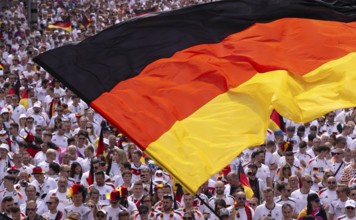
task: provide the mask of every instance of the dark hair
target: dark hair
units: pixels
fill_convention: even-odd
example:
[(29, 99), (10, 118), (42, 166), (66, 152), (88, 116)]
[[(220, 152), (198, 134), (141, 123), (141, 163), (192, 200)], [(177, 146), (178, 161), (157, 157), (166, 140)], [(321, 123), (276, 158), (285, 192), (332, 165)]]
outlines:
[[(76, 162), (74, 162), (71, 164), (70, 173), (70, 177), (74, 178), (75, 174), (75, 171), (76, 167), (80, 166), (82, 169), (82, 165), (81, 167), (80, 163)], [(81, 168), (81, 171), (79, 175), (79, 179), (81, 179), (83, 173)]]
[(13, 213), (21, 212), (20, 211), (20, 210), (19, 206), (14, 206), (10, 208), (10, 212)]
[(50, 170), (51, 168), (57, 175), (60, 171), (60, 165), (59, 164), (55, 162), (51, 162), (49, 165)]
[(4, 179), (14, 182), (16, 182), (16, 177), (10, 175), (6, 175), (4, 178)]
[(97, 171), (95, 174), (95, 176), (100, 176), (101, 175), (105, 180), (105, 175), (104, 171)]
[(7, 196), (3, 198), (2, 203), (14, 201), (14, 200), (12, 196)]

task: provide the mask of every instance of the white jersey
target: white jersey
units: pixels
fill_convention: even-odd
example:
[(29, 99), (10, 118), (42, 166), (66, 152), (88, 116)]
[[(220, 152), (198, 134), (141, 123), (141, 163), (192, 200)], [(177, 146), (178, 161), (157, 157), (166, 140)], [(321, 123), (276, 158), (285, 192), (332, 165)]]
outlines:
[(89, 186), (89, 191), (90, 191), (94, 188), (96, 188), (99, 192), (100, 195), (99, 198), (100, 203), (104, 205), (108, 205), (110, 204), (108, 198), (107, 200), (106, 195), (111, 193), (115, 188), (115, 186), (114, 185), (109, 183), (105, 183), (104, 186), (99, 186), (96, 184), (92, 184), (94, 185)]
[(127, 211), (127, 209), (120, 205), (119, 207), (115, 208), (114, 208), (110, 205), (111, 206), (107, 206), (103, 207), (103, 210), (107, 212), (107, 216), (106, 219), (110, 219), (115, 220), (113, 219), (118, 219), (118, 217), (119, 213), (123, 211)]
[(332, 201), (334, 201), (338, 199), (337, 195), (336, 190), (329, 190), (328, 188), (324, 188), (319, 191), (319, 195), (320, 199), (322, 205), (330, 205)]
[(283, 215), (282, 214), (282, 206), (280, 205), (275, 203), (275, 207), (272, 209), (271, 210), (266, 207), (265, 203), (260, 205), (256, 208), (255, 213), (253, 219), (254, 220), (260, 220), (265, 217), (270, 217), (269, 220), (278, 220), (282, 219)]
[(288, 200), (282, 200), (280, 196), (276, 198), (275, 201), (278, 204), (282, 206), (287, 203), (291, 205), (293, 209), (294, 212), (297, 213), (296, 202), (294, 198), (290, 197), (289, 196)]
[(43, 200), (46, 196), (49, 191), (57, 188), (57, 184), (55, 180), (53, 178), (49, 177), (45, 177), (44, 181), (41, 185), (36, 179), (30, 183), (36, 187), (36, 192), (39, 193), (39, 200)]
[(166, 213), (162, 212), (157, 214), (155, 219), (158, 220), (182, 220), (182, 216), (177, 212), (172, 210), (171, 213)]
[(72, 204), (72, 203), (71, 199), (67, 197), (67, 192), (62, 193), (58, 191), (58, 187), (57, 189), (50, 190), (47, 194), (47, 195), (44, 200), (44, 202), (47, 202), (51, 196), (55, 196), (58, 197), (59, 201), (59, 203), (57, 207), (58, 210), (64, 212), (64, 208)]
[(354, 217), (352, 217), (350, 218), (345, 215), (343, 215), (339, 217), (338, 216), (337, 220), (356, 220), (356, 216)]
[(336, 200), (332, 202), (331, 203), (329, 207), (328, 212), (329, 214), (333, 214), (334, 216), (334, 218), (332, 219), (328, 219), (331, 220), (336, 220), (337, 218), (338, 217), (345, 214), (345, 206), (346, 202), (347, 201), (343, 202), (339, 199)]
[(267, 178), (268, 178), (272, 175), (270, 175), (270, 171), (269, 167), (263, 164), (260, 165), (262, 166), (258, 168), (256, 175), (257, 178), (261, 178), (265, 183), (268, 183)]
[[(314, 157), (313, 159), (309, 161), (308, 166), (308, 172), (310, 176), (311, 176), (313, 181), (317, 180), (317, 179), (321, 181), (323, 175), (325, 170), (328, 169), (332, 170), (331, 169), (331, 162), (325, 159), (321, 159), (317, 157)], [(315, 191), (318, 191), (318, 184), (314, 182), (314, 183), (311, 189)]]
[(80, 215), (80, 219), (78, 220), (94, 220), (94, 218), (92, 210), (84, 204), (80, 205), (82, 206), (77, 207), (73, 204), (69, 206), (67, 206), (64, 210), (64, 219), (66, 219), (71, 212), (75, 212), (79, 214)]
[(317, 193), (314, 191), (310, 190), (309, 193), (304, 194), (302, 193), (301, 193), (300, 189), (299, 189), (292, 192), (291, 197), (296, 201), (296, 205), (297, 213), (301, 212), (301, 211), (307, 204), (307, 200), (308, 194), (313, 193)]

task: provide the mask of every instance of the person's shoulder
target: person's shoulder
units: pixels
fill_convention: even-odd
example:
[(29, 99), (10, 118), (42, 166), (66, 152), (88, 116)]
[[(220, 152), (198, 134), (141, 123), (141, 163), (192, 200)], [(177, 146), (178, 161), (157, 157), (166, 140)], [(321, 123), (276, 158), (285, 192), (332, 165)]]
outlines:
[(347, 219), (346, 215), (342, 215), (338, 217), (337, 220), (346, 220)]

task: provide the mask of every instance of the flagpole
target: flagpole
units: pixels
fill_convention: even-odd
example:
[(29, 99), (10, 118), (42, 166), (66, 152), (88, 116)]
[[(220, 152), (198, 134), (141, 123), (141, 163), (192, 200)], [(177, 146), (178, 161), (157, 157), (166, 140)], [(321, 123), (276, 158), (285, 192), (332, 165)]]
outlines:
[(209, 207), (209, 210), (213, 212), (220, 220), (222, 220), (222, 219), (214, 209), (208, 204), (203, 200), (205, 199), (203, 199), (197, 194), (195, 195), (208, 209)]

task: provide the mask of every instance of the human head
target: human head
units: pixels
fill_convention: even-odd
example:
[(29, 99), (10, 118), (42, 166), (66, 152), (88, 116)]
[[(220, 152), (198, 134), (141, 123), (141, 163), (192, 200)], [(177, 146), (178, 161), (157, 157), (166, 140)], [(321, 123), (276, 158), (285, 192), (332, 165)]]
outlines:
[(257, 207), (259, 203), (259, 202), (258, 198), (254, 197), (252, 198), (251, 198), (249, 202), (249, 206), (255, 210)]
[(140, 219), (144, 220), (148, 220), (149, 219), (148, 214), (149, 216), (149, 211), (150, 211), (148, 206), (144, 205), (142, 205), (138, 208), (139, 216), (140, 214)]
[(57, 210), (58, 204), (59, 204), (59, 200), (57, 196), (51, 196), (46, 203), (48, 210), (52, 211), (53, 210)]
[(33, 219), (36, 215), (37, 209), (37, 205), (35, 200), (28, 200), (26, 203), (26, 215), (31, 219)]
[(270, 203), (273, 202), (274, 196), (274, 190), (270, 187), (265, 187), (267, 188), (263, 189), (263, 195), (266, 202), (266, 203)]
[(307, 174), (303, 175), (302, 175), (301, 181), (302, 179), (302, 188), (308, 191), (309, 191), (313, 184), (313, 182), (311, 176)]
[(2, 208), (2, 209), (5, 213), (10, 214), (12, 206), (13, 208), (14, 206), (14, 200), (11, 196), (8, 196), (4, 197), (1, 204)]
[(315, 193), (310, 193), (309, 195), (308, 193), (307, 202), (307, 214), (310, 214), (312, 210), (314, 210), (319, 207), (320, 207), (320, 200), (319, 196)]
[(284, 219), (292, 219), (293, 209), (293, 208), (290, 204), (286, 203), (282, 205), (282, 214)]
[(240, 191), (241, 192), (236, 192), (234, 195), (236, 202), (237, 200), (237, 205), (240, 207), (244, 207), (246, 200), (246, 194), (244, 192)]
[(224, 193), (225, 186), (223, 182), (221, 181), (217, 181), (215, 184), (215, 191), (217, 195), (223, 195)]
[(356, 205), (354, 200), (350, 199), (348, 200), (347, 200), (345, 204), (346, 214), (347, 217), (350, 218), (350, 219), (355, 217), (355, 209)]
[(164, 207), (162, 207), (164, 212), (167, 212), (171, 210), (172, 209), (173, 199), (172, 195), (170, 194), (167, 194), (163, 195), (162, 205)]
[(335, 190), (337, 187), (337, 181), (335, 177), (331, 176), (327, 178), (327, 186), (329, 190)]

